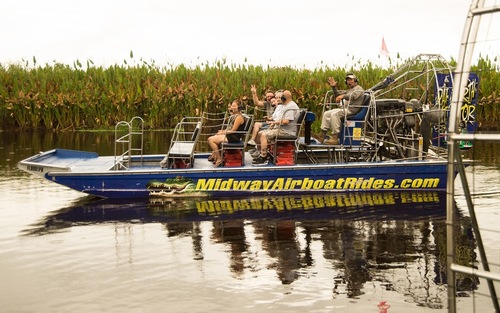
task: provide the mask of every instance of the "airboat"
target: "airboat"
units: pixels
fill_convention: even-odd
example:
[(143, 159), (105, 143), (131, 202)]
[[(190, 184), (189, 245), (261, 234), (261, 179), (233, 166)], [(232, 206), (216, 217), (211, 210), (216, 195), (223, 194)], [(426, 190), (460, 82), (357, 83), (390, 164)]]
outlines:
[[(453, 85), (453, 68), (439, 54), (420, 54), (404, 64), (371, 88), (365, 90), (363, 103), (357, 114), (344, 118), (339, 145), (322, 145), (312, 138), (311, 129), (317, 115), (305, 109), (298, 110), (295, 115), (296, 136), (278, 137), (270, 145), (271, 162), (264, 166), (254, 166), (247, 143), (251, 129), (259, 114), (246, 114), (246, 126), (240, 143), (222, 144), (221, 150), (224, 160), (223, 166), (215, 168), (208, 158), (210, 154), (206, 150), (206, 139), (217, 125), (209, 112), (195, 117), (185, 117), (175, 127), (170, 145), (165, 154), (147, 154), (144, 150), (144, 121), (140, 116), (118, 123), (115, 129), (115, 155), (101, 156), (94, 152), (72, 150), (57, 148), (34, 155), (19, 162), (20, 169), (53, 182), (87, 194), (105, 198), (129, 198), (221, 197), (313, 194), (354, 191), (445, 191), (447, 184), (447, 157), (446, 134), (450, 102)], [(472, 73), (469, 79), (470, 92), (465, 94), (464, 111), (473, 112), (479, 81)], [(459, 128), (465, 133), (475, 128), (474, 114), (462, 115)], [(326, 92), (323, 107), (334, 107), (332, 92)], [(220, 125), (226, 125), (228, 117), (222, 117)], [(467, 149), (468, 143), (463, 141), (462, 146)]]

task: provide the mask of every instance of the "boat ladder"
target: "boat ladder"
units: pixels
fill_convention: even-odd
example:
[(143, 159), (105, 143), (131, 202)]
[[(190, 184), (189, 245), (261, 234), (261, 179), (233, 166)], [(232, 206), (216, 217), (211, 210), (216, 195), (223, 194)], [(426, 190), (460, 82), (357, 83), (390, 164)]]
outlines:
[(121, 121), (116, 124), (115, 129), (114, 159), (114, 170), (120, 170), (129, 169), (132, 164), (132, 157), (138, 155), (140, 163), (142, 164), (143, 158), (144, 136), (144, 122), (142, 118), (137, 116), (128, 121)]

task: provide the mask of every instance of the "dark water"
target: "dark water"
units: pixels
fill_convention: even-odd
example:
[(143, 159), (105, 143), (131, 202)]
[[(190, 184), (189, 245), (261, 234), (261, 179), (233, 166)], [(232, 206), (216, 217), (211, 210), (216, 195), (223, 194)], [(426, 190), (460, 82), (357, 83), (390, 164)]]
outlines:
[[(101, 154), (113, 154), (114, 133), (85, 132), (61, 134), (0, 133), (0, 312), (328, 312), (379, 312), (378, 304), (383, 301), (390, 305), (388, 312), (447, 312), (445, 195), (434, 192), (402, 193), (352, 193), (317, 196), (159, 201), (132, 201), (124, 202), (95, 199), (28, 175), (16, 169), (17, 161), (40, 151), (57, 147), (97, 151)], [(478, 160), (478, 165), (468, 169), (467, 174), (475, 189), (494, 194), (475, 198), (480, 224), (491, 230), (496, 229), (499, 176), (497, 164), (498, 148), (479, 143), (469, 156)], [(456, 238), (463, 264), (478, 261), (463, 198), (459, 196), (457, 202), (459, 207), (460, 223), (456, 230)], [(484, 282), (460, 276), (460, 309), (470, 313), (474, 307), (490, 310), (490, 300), (474, 296), (487, 290)], [(163, 153), (168, 145), (169, 133), (152, 132), (145, 135), (145, 149), (151, 153)], [(498, 265), (500, 240), (497, 232), (491, 231), (482, 236), (491, 257)]]

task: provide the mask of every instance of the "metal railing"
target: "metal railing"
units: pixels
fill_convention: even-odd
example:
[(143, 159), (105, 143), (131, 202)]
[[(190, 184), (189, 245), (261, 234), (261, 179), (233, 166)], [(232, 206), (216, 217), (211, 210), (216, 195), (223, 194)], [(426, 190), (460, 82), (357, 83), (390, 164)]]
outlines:
[(132, 163), (132, 155), (138, 155), (141, 165), (143, 160), (144, 136), (144, 122), (142, 118), (137, 116), (128, 121), (121, 121), (116, 124), (115, 129), (114, 159), (114, 170), (120, 170), (129, 169)]
[[(500, 142), (500, 134), (462, 134), (459, 128), (459, 120), (461, 109), (464, 103), (464, 97), (468, 83), (474, 47), (477, 41), (480, 21), (484, 14), (500, 13), (500, 6), (496, 5), (486, 8), (484, 0), (473, 0), (467, 18), (462, 38), (457, 67), (455, 71), (454, 84), (452, 96), (448, 132), (448, 168), (447, 191), (447, 266), (448, 288), (448, 312), (456, 313), (457, 309), (456, 300), (457, 294), (456, 273), (467, 274), (486, 279), (494, 312), (500, 312), (500, 307), (494, 282), (500, 282), (500, 274), (491, 271), (482, 240), (481, 231), (476, 217), (474, 204), (472, 200), (473, 194), (470, 189), (465, 172), (465, 166), (459, 150), (460, 141), (489, 141)], [(458, 178), (461, 183), (467, 206), (468, 212), (471, 218), (472, 227), (478, 250), (481, 259), (482, 269), (473, 268), (473, 264), (466, 266), (457, 264), (455, 234), (454, 230), (457, 221), (454, 196), (456, 171), (458, 171)]]

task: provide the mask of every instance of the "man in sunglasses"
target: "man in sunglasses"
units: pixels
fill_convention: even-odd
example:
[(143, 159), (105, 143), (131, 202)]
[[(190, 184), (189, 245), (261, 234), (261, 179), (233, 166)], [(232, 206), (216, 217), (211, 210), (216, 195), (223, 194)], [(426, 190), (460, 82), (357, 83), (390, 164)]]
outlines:
[[(340, 103), (339, 107), (326, 111), (323, 114), (321, 124), (321, 134), (313, 134), (313, 136), (320, 144), (333, 145), (339, 144), (339, 135), (342, 124), (342, 118), (344, 118), (346, 114), (350, 116), (356, 114), (361, 108), (364, 91), (362, 87), (358, 85), (357, 77), (353, 74), (348, 74), (345, 79), (346, 84), (349, 89), (345, 91), (339, 91), (337, 88), (337, 83), (333, 77), (328, 77), (328, 82), (332, 89), (337, 103)], [(325, 141), (325, 139), (329, 130), (331, 130), (332, 134), (330, 138)], [(348, 110), (345, 110), (344, 106), (348, 106)]]

